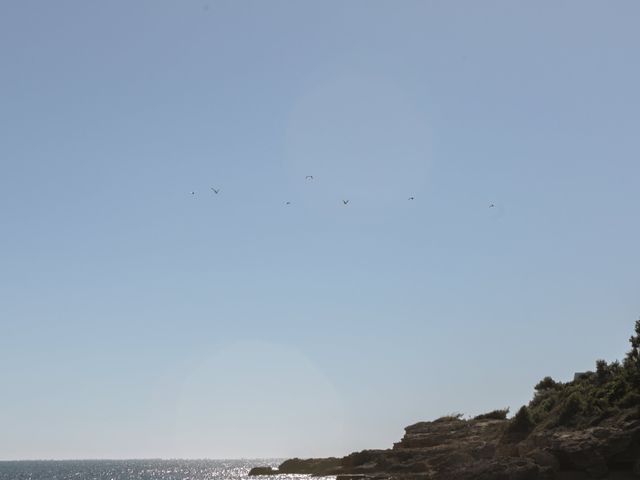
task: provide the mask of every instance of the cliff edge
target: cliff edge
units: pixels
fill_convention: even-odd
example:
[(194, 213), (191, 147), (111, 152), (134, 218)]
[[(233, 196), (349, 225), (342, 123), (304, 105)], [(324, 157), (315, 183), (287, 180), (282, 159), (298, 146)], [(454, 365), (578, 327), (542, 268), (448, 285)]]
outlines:
[(390, 449), (359, 451), (341, 458), (309, 459), (291, 459), (282, 463), (277, 470), (269, 467), (256, 467), (249, 475), (310, 474), (318, 476), (337, 475), (339, 480), (378, 479), (435, 480), (574, 480), (588, 479), (640, 480), (640, 319), (635, 323), (635, 335), (630, 338), (632, 348), (622, 363), (597, 360), (595, 371), (578, 373), (571, 382), (562, 383), (546, 377), (536, 385), (534, 397), (528, 405), (522, 406), (512, 418), (507, 418), (508, 409), (497, 410), (465, 420), (461, 415), (446, 416), (430, 422), (422, 422), (406, 427), (404, 437)]

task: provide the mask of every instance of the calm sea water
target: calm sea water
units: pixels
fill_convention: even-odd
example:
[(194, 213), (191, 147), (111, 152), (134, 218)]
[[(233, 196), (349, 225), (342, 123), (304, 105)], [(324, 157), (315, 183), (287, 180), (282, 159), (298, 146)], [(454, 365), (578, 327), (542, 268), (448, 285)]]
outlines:
[[(280, 459), (263, 459), (261, 460), (94, 460), (72, 461), (0, 461), (0, 480), (188, 480), (247, 480), (250, 468), (260, 465), (278, 466)], [(276, 480), (299, 480), (308, 477), (300, 475), (280, 475), (269, 479)]]

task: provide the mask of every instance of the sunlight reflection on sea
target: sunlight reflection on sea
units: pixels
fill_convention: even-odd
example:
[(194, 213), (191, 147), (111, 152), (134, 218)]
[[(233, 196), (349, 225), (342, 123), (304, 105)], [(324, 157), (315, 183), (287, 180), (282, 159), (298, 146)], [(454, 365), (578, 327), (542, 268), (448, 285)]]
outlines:
[[(256, 460), (114, 460), (18, 461), (0, 462), (0, 480), (189, 480), (247, 480), (249, 470), (255, 466), (276, 466), (282, 461), (278, 459), (258, 459)], [(306, 478), (306, 475), (279, 475), (269, 478), (275, 480), (292, 480)]]

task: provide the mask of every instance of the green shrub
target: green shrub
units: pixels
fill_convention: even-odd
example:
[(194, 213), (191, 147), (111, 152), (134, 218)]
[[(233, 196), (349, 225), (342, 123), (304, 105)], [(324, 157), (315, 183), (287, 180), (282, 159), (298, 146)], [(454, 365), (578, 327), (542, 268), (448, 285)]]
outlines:
[(509, 410), (508, 406), (507, 408), (494, 410), (490, 412), (478, 415), (474, 417), (474, 420), (485, 420), (489, 419), (498, 420), (505, 420)]
[(584, 402), (580, 394), (576, 391), (575, 391), (563, 402), (558, 420), (558, 425), (566, 426), (574, 424), (574, 419), (576, 418), (577, 414), (584, 410)]
[(624, 362), (624, 366), (627, 375), (632, 384), (636, 387), (640, 387), (640, 320), (635, 321), (635, 335), (631, 336), (629, 340), (632, 348), (627, 354)]
[(451, 413), (451, 414), (440, 417), (437, 419), (433, 421), (435, 422), (445, 422), (456, 421), (461, 420), (464, 415), (464, 414), (455, 412), (457, 413)]
[(509, 433), (527, 433), (532, 429), (534, 425), (527, 407), (523, 405), (511, 420), (508, 429)]
[(535, 387), (535, 393), (527, 408), (527, 412), (519, 411), (510, 422), (509, 429), (516, 431), (520, 429), (527, 430), (529, 421), (541, 429), (559, 426), (568, 426), (580, 428), (597, 425), (607, 419), (620, 414), (640, 416), (640, 319), (635, 324), (635, 334), (630, 337), (631, 349), (626, 355), (622, 363), (616, 361), (608, 363), (604, 360), (597, 360), (595, 371), (582, 376), (574, 381), (565, 383), (557, 382), (550, 377), (543, 378)]
[(640, 406), (640, 393), (636, 391), (630, 391), (619, 401), (618, 405), (623, 408), (630, 408), (636, 406)]
[(560, 388), (561, 384), (555, 381), (549, 376), (548, 376), (544, 378), (534, 387), (537, 392), (541, 392), (545, 391)]
[(630, 387), (626, 380), (626, 376), (624, 371), (620, 371), (611, 381), (604, 385), (603, 392), (607, 399), (610, 404), (614, 405), (618, 404), (621, 399), (625, 396), (630, 389)]
[(607, 363), (605, 360), (600, 359), (596, 361), (596, 380), (599, 384), (603, 384), (607, 382), (611, 377), (611, 372)]
[(549, 414), (555, 406), (557, 402), (556, 395), (548, 395), (543, 398), (539, 398), (537, 402), (532, 401), (529, 406), (530, 415), (532, 420), (536, 425), (540, 423), (549, 416)]

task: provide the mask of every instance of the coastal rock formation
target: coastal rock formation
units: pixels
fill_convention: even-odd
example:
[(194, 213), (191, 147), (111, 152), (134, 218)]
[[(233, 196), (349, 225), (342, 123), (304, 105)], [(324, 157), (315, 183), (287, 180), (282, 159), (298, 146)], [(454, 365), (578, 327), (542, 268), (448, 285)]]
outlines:
[(265, 467), (259, 466), (261, 467), (255, 467), (250, 470), (248, 474), (249, 476), (270, 475), (274, 475), (279, 473), (279, 471), (272, 468), (273, 467), (267, 466), (263, 466)]
[(534, 445), (541, 446), (557, 460), (559, 470), (584, 472), (593, 478), (603, 478), (610, 474), (620, 475), (625, 472), (638, 475), (637, 466), (640, 456), (640, 419), (628, 421), (623, 421), (606, 426), (601, 426), (579, 430), (564, 430), (532, 435), (528, 441), (523, 443), (524, 448)]
[(330, 474), (326, 472), (338, 472), (341, 466), (342, 459), (331, 457), (330, 458), (312, 459), (302, 459), (296, 458), (287, 460), (280, 464), (277, 470), (270, 467), (255, 467), (250, 470), (249, 476), (264, 475), (291, 474), (307, 474), (319, 476)]
[(510, 420), (466, 420), (450, 417), (430, 422), (422, 422), (406, 427), (404, 437), (389, 450), (369, 450), (353, 453), (341, 459), (294, 459), (285, 461), (278, 469), (253, 469), (251, 475), (286, 473), (310, 474), (318, 476), (337, 475), (339, 480), (395, 479), (418, 480), (533, 480), (610, 478), (621, 479), (640, 479), (640, 419), (627, 419), (636, 416), (634, 409), (596, 427), (581, 429), (558, 428), (532, 432), (524, 438), (514, 438), (509, 432)]
[(622, 363), (597, 360), (595, 370), (576, 374), (573, 381), (564, 383), (545, 377), (534, 387), (535, 395), (528, 405), (521, 407), (513, 418), (507, 419), (508, 409), (496, 410), (464, 421), (458, 414), (428, 422), (422, 422), (406, 427), (404, 437), (387, 450), (364, 450), (339, 459), (294, 459), (284, 462), (279, 469), (259, 468), (251, 470), (250, 475), (285, 473), (324, 475), (337, 475), (339, 480), (387, 479), (412, 480), (576, 480), (586, 479), (640, 480), (640, 319), (635, 324), (635, 334), (629, 340), (632, 347)]

